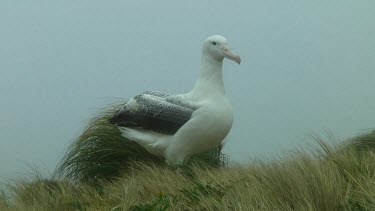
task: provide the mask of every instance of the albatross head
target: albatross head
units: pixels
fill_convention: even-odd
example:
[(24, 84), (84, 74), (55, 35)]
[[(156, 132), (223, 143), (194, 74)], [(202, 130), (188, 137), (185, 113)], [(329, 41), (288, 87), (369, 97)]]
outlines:
[(232, 52), (229, 47), (227, 41), (223, 36), (218, 35), (214, 35), (209, 37), (204, 41), (203, 48), (203, 53), (209, 55), (214, 59), (221, 61), (225, 58), (224, 57), (234, 61), (239, 64), (240, 64), (241, 60), (240, 56)]

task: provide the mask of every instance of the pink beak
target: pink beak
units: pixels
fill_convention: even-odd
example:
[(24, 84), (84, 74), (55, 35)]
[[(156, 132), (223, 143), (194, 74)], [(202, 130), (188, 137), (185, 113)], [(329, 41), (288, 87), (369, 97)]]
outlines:
[(242, 63), (241, 62), (241, 60), (240, 56), (232, 52), (229, 48), (225, 47), (223, 51), (224, 55), (224, 57), (234, 61), (238, 64)]

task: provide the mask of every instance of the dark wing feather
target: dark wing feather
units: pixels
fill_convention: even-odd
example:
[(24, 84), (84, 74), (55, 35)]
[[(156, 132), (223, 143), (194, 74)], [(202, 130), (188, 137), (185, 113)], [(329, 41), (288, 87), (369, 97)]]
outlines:
[(195, 109), (188, 107), (184, 104), (178, 104), (174, 102), (168, 102), (165, 98), (170, 96), (164, 93), (154, 92), (145, 92), (141, 94), (136, 96), (123, 107), (109, 122), (118, 126), (129, 127), (136, 127), (151, 130), (162, 133), (167, 134), (175, 134), (181, 126), (182, 127), (190, 118)]

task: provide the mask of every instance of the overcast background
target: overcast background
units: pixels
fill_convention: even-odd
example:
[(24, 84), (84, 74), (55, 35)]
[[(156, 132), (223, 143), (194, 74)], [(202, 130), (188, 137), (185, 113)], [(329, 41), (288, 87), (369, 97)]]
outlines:
[(241, 55), (243, 63), (239, 66), (232, 61), (224, 61), (224, 77), (227, 93), (234, 107), (235, 117), (233, 128), (227, 139), (225, 151), (234, 161), (245, 162), (249, 159), (271, 157), (294, 147), (303, 147), (311, 142), (311, 134), (323, 135), (326, 130), (343, 139), (375, 129), (375, 24), (375, 0), (348, 1), (322, 1), (263, 0), (251, 1), (147, 1), (143, 0), (131, 1), (67, 0), (61, 1), (39, 0), (1, 0), (0, 7), (0, 178), (11, 178), (21, 176), (35, 167), (49, 173), (53, 170), (71, 141), (80, 134), (89, 118), (95, 115), (98, 110), (121, 98), (127, 98), (145, 90), (158, 90), (173, 93), (189, 92), (195, 82), (200, 62), (201, 44), (205, 37), (219, 33), (227, 38), (232, 49)]

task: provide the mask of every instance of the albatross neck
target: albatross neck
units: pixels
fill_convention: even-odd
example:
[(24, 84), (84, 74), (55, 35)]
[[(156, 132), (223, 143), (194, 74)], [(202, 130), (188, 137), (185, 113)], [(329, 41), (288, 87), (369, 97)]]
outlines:
[(192, 94), (197, 97), (213, 97), (219, 95), (225, 95), (225, 93), (222, 70), (223, 60), (218, 60), (213, 58), (208, 55), (203, 54), (201, 62), (201, 68), (196, 82), (192, 91)]

